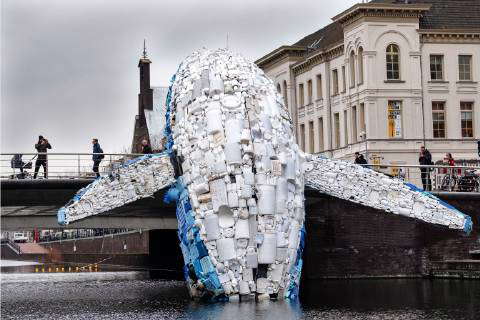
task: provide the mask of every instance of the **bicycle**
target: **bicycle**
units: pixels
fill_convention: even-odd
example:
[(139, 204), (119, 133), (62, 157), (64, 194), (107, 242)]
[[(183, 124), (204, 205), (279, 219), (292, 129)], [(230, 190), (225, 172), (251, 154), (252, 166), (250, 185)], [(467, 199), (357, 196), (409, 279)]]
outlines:
[(442, 179), (441, 185), (440, 189), (444, 191), (454, 191), (456, 186), (458, 182), (458, 178), (455, 174), (447, 173)]

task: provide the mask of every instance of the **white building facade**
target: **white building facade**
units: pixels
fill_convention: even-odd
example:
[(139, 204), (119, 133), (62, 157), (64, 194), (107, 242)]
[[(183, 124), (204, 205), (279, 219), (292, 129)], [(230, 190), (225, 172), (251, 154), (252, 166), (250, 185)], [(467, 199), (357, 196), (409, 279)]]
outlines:
[[(477, 142), (480, 138), (480, 18), (470, 14), (461, 19), (454, 18), (473, 11), (478, 15), (480, 11), (480, 0), (460, 1), (462, 5), (448, 8), (450, 1), (412, 1), (379, 0), (356, 5), (334, 17), (333, 23), (290, 46), (283, 46), (255, 61), (277, 84), (277, 89), (284, 97), (296, 125), (298, 143), (304, 151), (311, 153), (323, 153), (333, 158), (353, 159), (355, 151), (364, 154), (369, 162), (385, 164), (418, 164), (419, 149), (423, 144), (430, 150), (434, 161), (443, 159), (446, 152), (451, 152), (456, 159), (478, 159)], [(466, 8), (464, 2), (471, 4)]]

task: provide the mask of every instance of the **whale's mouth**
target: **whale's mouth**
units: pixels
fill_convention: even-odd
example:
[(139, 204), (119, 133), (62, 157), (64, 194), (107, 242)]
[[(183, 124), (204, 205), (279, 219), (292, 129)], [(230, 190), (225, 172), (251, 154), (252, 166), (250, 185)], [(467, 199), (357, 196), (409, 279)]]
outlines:
[(253, 297), (274, 299), (290, 295), (291, 288), (298, 286), (299, 273), (295, 268), (299, 262), (298, 256), (304, 219), (303, 188), (303, 178), (289, 114), (270, 80), (252, 63), (225, 50), (197, 52), (185, 59), (174, 78), (168, 97), (167, 116), (167, 143), (177, 164), (177, 172), (183, 188), (177, 204), (177, 213), (179, 221), (179, 235), (186, 266), (186, 277), (194, 297), (213, 295), (218, 297), (224, 295), (232, 299)]

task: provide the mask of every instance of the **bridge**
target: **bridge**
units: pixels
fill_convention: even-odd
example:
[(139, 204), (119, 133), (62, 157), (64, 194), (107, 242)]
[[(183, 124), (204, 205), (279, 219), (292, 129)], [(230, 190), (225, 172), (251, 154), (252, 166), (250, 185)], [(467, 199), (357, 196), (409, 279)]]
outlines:
[[(54, 229), (62, 228), (57, 221), (57, 212), (59, 208), (67, 203), (77, 191), (93, 181), (89, 179), (59, 179), (37, 180), (12, 180), (1, 180), (1, 218), (2, 230)], [(165, 189), (154, 194), (154, 198), (145, 198), (130, 204), (68, 225), (67, 229), (86, 228), (120, 228), (143, 229), (176, 229), (177, 225), (174, 205), (167, 205), (162, 200)]]
[[(92, 153), (48, 153), (48, 179), (32, 179), (33, 161), (38, 155), (37, 153), (23, 153), (23, 174), (21, 174), (19, 166), (10, 161), (17, 153), (1, 153), (0, 157), (1, 163), (0, 169), (1, 193), (1, 221), (3, 230), (24, 230), (36, 228), (45, 229), (62, 228), (57, 222), (57, 210), (68, 202), (78, 190), (86, 186), (93, 181)], [(83, 228), (120, 228), (143, 229), (166, 229), (173, 230), (177, 229), (177, 225), (174, 205), (168, 205), (163, 202), (163, 197), (166, 190), (159, 190), (153, 197), (142, 199), (130, 204), (68, 225), (68, 229)], [(445, 166), (432, 166), (432, 180), (434, 189), (440, 189), (444, 187), (449, 190), (459, 189), (453, 183), (456, 179), (449, 179), (447, 186), (442, 186), (448, 173), (465, 171), (473, 168), (458, 166), (454, 168)], [(420, 170), (418, 166), (407, 165), (399, 166), (394, 165), (388, 166), (374, 166), (374, 169), (388, 173), (393, 173), (411, 182), (419, 182)], [(101, 174), (114, 173), (117, 168), (128, 160), (139, 156), (139, 154), (113, 154), (105, 153), (100, 169)], [(306, 189), (306, 199), (307, 219), (309, 210), (321, 208), (326, 196), (312, 190)], [(470, 193), (460, 192), (437, 192), (439, 196), (448, 202), (452, 200), (479, 198), (479, 194), (475, 192)], [(331, 199), (336, 203), (344, 203), (338, 199)], [(43, 178), (43, 171), (38, 177)], [(459, 205), (458, 200), (454, 205)], [(459, 209), (463, 209), (461, 203)]]

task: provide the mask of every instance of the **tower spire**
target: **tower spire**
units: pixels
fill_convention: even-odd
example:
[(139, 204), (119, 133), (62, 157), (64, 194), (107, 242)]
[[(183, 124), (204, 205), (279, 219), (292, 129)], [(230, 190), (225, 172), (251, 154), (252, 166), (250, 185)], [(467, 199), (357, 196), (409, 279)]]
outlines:
[(147, 59), (147, 53), (146, 44), (146, 40), (144, 37), (143, 48), (143, 59)]

